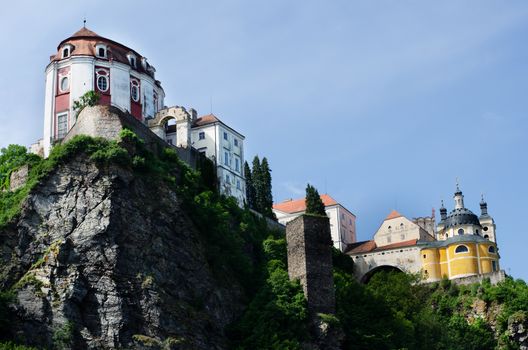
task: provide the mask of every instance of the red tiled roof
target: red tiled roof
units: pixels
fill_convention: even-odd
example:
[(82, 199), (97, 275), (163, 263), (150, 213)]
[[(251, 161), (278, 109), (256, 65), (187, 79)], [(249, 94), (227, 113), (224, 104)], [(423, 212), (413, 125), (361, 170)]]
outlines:
[(381, 251), (398, 248), (414, 246), (416, 245), (418, 241), (417, 239), (405, 241), (382, 246), (378, 248), (374, 240), (367, 241), (355, 243), (349, 246), (349, 250), (345, 252), (350, 255), (373, 252), (376, 251)]
[(374, 240), (370, 240), (368, 241), (358, 242), (351, 245), (349, 249), (346, 253), (349, 254), (353, 254), (364, 253), (372, 251), (376, 248), (376, 244)]
[(414, 240), (411, 240), (395, 243), (383, 246), (375, 249), (377, 251), (390, 249), (403, 247), (412, 246), (416, 245), (418, 240), (416, 239), (412, 239)]
[(404, 216), (395, 210), (392, 210), (390, 214), (384, 219), (387, 220), (393, 219), (399, 217), (400, 217)]
[[(275, 203), (272, 208), (287, 213), (292, 213), (301, 212), (306, 210), (306, 206), (305, 197), (300, 199), (292, 200), (287, 200), (280, 203)], [(322, 194), (320, 197), (326, 207), (338, 204), (333, 198), (326, 194)]]
[(193, 126), (202, 126), (221, 121), (213, 114), (208, 114), (196, 119), (193, 123)]
[(85, 27), (83, 27), (72, 35), (70, 38), (77, 37), (100, 37), (98, 34), (90, 30)]

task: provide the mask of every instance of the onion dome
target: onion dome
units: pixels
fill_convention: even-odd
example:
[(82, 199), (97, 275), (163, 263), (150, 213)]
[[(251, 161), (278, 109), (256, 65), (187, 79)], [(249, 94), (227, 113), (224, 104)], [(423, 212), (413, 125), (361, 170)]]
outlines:
[(480, 226), (480, 222), (477, 216), (470, 210), (466, 208), (456, 208), (451, 211), (445, 220), (445, 228), (452, 227), (462, 225), (473, 225)]

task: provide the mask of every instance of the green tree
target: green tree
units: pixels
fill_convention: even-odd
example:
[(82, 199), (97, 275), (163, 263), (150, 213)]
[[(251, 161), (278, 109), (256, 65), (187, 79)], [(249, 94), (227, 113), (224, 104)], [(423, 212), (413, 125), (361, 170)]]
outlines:
[(7, 188), (9, 184), (9, 178), (12, 171), (29, 162), (34, 159), (41, 159), (38, 156), (28, 153), (26, 147), (12, 144), (5, 148), (0, 149), (0, 189)]
[(326, 216), (325, 207), (323, 202), (321, 199), (317, 189), (309, 184), (307, 184), (305, 202), (306, 200), (306, 214), (312, 214), (317, 215)]
[(264, 200), (263, 196), (264, 190), (264, 184), (262, 175), (261, 164), (258, 155), (254, 157), (252, 164), (252, 180), (254, 188), (255, 193), (254, 202), (254, 209), (262, 214), (264, 205)]
[(83, 109), (88, 106), (95, 106), (99, 102), (100, 96), (98, 93), (93, 90), (91, 90), (87, 92), (77, 100), (74, 101), (73, 108), (76, 114), (77, 117)]
[(244, 162), (244, 173), (246, 181), (246, 199), (248, 207), (252, 209), (255, 209), (255, 190), (254, 186), (252, 173), (250, 168), (247, 162)]
[(261, 164), (261, 170), (262, 192), (261, 196), (262, 204), (261, 213), (266, 216), (271, 218), (275, 218), (272, 210), (273, 204), (272, 188), (271, 175), (271, 170), (268, 161), (266, 157), (263, 157)]

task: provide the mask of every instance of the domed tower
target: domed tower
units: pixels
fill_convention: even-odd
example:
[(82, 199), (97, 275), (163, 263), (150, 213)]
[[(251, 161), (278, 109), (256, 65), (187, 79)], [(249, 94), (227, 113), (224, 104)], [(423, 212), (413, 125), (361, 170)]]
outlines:
[(496, 226), (493, 218), (488, 214), (487, 205), (486, 201), (484, 200), (484, 196), (482, 195), (480, 204), (481, 214), (479, 218), (480, 223), (482, 227), (482, 236), (487, 239), (496, 243)]
[(131, 113), (135, 118), (141, 121), (153, 117), (159, 109), (163, 108), (165, 95), (160, 82), (155, 79), (155, 68), (148, 63), (146, 58), (134, 50), (112, 40), (100, 36), (87, 28), (83, 27), (71, 36), (61, 41), (57, 48), (57, 52), (50, 57), (50, 62), (46, 68), (44, 135), (42, 143), (44, 156), (48, 156), (53, 143), (62, 139), (76, 122), (76, 112), (73, 107), (75, 102), (87, 92), (93, 90), (99, 94), (99, 104), (116, 106)]
[(454, 196), (455, 208), (447, 216), (447, 211), (444, 207), (442, 202), (441, 215), (441, 220), (437, 228), (437, 240), (444, 240), (450, 237), (461, 235), (482, 235), (482, 227), (478, 217), (472, 212), (464, 206), (464, 196), (457, 183), (457, 188)]

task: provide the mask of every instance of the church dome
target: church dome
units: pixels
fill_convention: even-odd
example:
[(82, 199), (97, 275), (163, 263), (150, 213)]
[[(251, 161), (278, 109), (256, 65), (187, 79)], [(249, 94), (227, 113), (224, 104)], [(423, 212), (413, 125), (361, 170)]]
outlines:
[(444, 222), (446, 228), (451, 227), (462, 225), (473, 225), (480, 226), (480, 222), (477, 216), (470, 210), (466, 208), (457, 208), (452, 210), (447, 217)]

